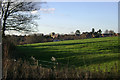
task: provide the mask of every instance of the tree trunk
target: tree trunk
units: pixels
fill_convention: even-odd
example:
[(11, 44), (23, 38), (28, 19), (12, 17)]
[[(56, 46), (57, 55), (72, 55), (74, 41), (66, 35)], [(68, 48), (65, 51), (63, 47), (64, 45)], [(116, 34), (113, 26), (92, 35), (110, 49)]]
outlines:
[(9, 3), (8, 1), (7, 8), (4, 15), (3, 20), (4, 21), (2, 27), (3, 25), (2, 32), (2, 37), (5, 37), (6, 23), (6, 22), (8, 15), (8, 10), (10, 5), (10, 1)]
[(2, 33), (2, 37), (5, 37), (5, 23), (3, 23)]

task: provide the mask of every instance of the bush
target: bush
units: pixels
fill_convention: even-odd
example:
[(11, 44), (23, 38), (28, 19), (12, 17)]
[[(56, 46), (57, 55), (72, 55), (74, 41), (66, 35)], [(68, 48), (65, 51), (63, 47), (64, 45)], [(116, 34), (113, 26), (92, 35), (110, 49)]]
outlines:
[(4, 39), (3, 37), (2, 44), (2, 48), (3, 54), (3, 58), (7, 58), (12, 57), (13, 53), (14, 49), (15, 51), (16, 45), (13, 41), (15, 40), (10, 40), (9, 37), (5, 37)]

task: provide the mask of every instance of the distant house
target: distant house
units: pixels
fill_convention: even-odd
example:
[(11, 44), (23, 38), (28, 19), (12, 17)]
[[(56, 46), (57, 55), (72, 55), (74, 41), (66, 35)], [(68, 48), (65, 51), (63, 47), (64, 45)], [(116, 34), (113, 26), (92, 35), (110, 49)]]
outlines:
[(116, 36), (118, 36), (118, 33), (113, 34)]
[(53, 39), (58, 37), (58, 34), (54, 34), (56, 35), (51, 35), (51, 36)]
[(96, 35), (92, 34), (92, 37), (95, 38), (95, 36)]
[(54, 34), (54, 35), (51, 34), (52, 39), (53, 37), (53, 42), (60, 41), (58, 38), (58, 34)]

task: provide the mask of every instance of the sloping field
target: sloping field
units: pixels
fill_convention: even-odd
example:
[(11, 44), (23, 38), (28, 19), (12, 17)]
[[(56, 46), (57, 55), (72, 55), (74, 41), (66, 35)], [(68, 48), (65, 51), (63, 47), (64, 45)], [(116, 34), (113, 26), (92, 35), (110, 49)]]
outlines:
[[(109, 69), (110, 71), (111, 67), (118, 63), (118, 55), (120, 54), (118, 41), (118, 37), (105, 37), (101, 38), (94, 38), (88, 39), (74, 40), (70, 40), (55, 42), (41, 43), (31, 44), (19, 45), (16, 50), (17, 51), (16, 55), (18, 56), (16, 57), (21, 57), (25, 59), (30, 59), (31, 56), (33, 56), (38, 60), (50, 61), (51, 63), (51, 57), (55, 57), (58, 63), (62, 63), (61, 64), (70, 66), (70, 67), (74, 65), (74, 67), (78, 68), (88, 68), (92, 70), (92, 68), (97, 68), (99, 65), (101, 69), (104, 70), (105, 70), (107, 66), (108, 71)], [(40, 64), (44, 65), (45, 64), (39, 61), (39, 65)]]

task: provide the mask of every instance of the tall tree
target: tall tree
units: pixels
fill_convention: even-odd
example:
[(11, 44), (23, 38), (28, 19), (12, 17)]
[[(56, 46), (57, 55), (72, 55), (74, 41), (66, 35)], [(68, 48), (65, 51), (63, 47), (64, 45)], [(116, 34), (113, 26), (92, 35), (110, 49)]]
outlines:
[(92, 32), (94, 35), (95, 31), (95, 30), (96, 29), (92, 28)]
[(98, 33), (101, 34), (102, 32), (101, 28), (100, 30), (99, 28)]
[(75, 35), (80, 36), (80, 30), (76, 30)]
[(37, 30), (35, 29), (37, 25), (34, 21), (34, 18), (37, 18), (37, 15), (31, 13), (32, 11), (36, 11), (40, 9), (41, 8), (36, 6), (36, 2), (32, 3), (34, 2), (25, 2), (15, 1), (13, 2), (9, 0), (10, 1), (3, 0), (2, 5), (2, 13), (1, 17), (2, 21), (2, 34), (3, 38), (5, 35), (5, 31), (12, 30), (13, 30), (17, 31), (22, 32), (20, 31), (29, 32)]

